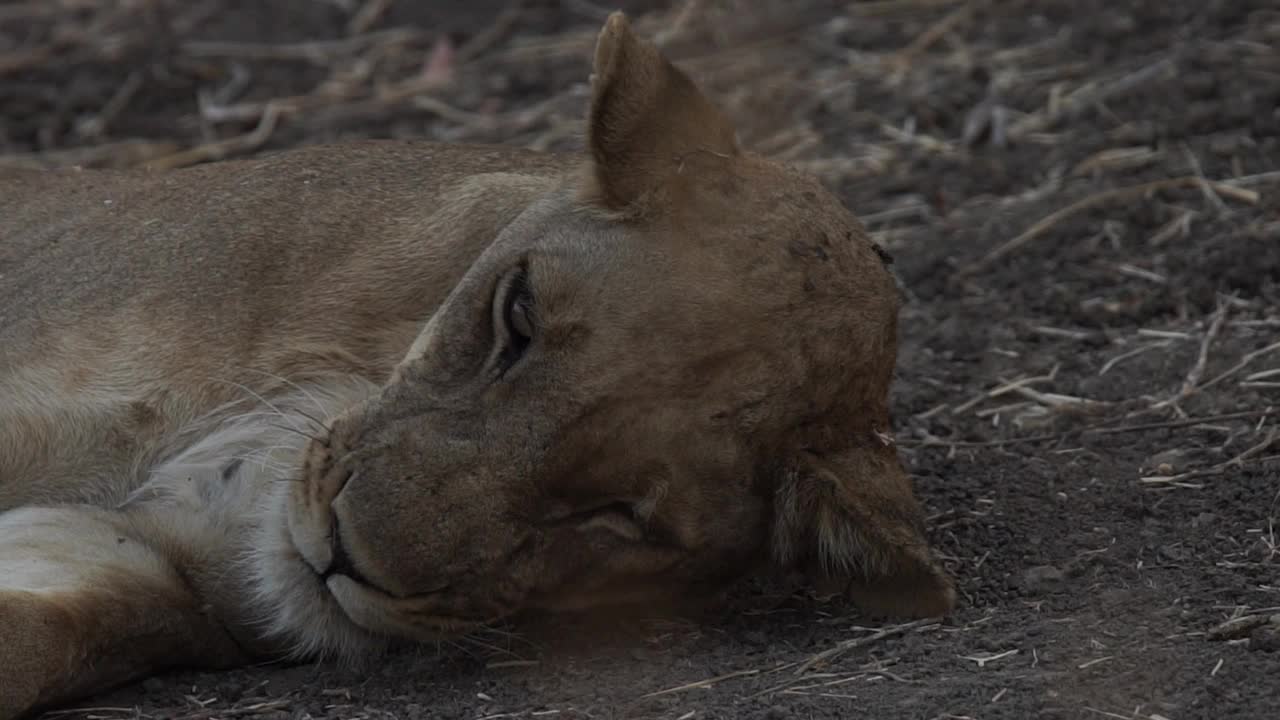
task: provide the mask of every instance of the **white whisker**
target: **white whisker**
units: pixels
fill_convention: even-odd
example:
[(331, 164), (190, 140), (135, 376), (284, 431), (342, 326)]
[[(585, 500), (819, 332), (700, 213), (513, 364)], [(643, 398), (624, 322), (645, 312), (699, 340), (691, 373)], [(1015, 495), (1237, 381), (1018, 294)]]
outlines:
[(325, 417), (323, 421), (319, 420), (295, 407), (295, 410), (306, 417), (312, 420), (322, 427), (325, 427), (332, 417), (323, 404), (309, 391), (301, 385), (283, 376), (260, 369), (244, 367), (243, 369), (249, 372), (256, 372), (267, 377), (275, 379), (296, 389), (309, 400), (320, 411), (321, 415)]
[[(214, 378), (214, 382), (221, 382), (232, 386), (242, 390), (256, 399), (269, 408), (273, 410), (292, 425), (292, 421), (289, 415), (282, 411), (279, 407), (251, 388), (246, 385), (232, 381)], [(301, 433), (301, 430), (294, 424), (294, 429)]]

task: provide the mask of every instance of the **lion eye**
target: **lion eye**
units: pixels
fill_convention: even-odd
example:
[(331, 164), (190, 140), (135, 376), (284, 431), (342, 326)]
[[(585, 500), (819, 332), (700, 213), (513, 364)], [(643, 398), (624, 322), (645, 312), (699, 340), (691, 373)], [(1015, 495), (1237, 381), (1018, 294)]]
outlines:
[(513, 343), (526, 346), (532, 340), (533, 330), (530, 302), (527, 291), (519, 290), (510, 294), (505, 313), (510, 339)]
[(528, 286), (526, 270), (521, 266), (508, 273), (498, 285), (495, 307), (495, 322), (499, 347), (499, 372), (503, 373), (523, 357), (533, 339), (535, 327), (533, 320), (533, 300)]
[(577, 526), (578, 532), (587, 532), (593, 530), (604, 530), (629, 540), (638, 541), (643, 540), (644, 532), (630, 512), (607, 511), (594, 513)]

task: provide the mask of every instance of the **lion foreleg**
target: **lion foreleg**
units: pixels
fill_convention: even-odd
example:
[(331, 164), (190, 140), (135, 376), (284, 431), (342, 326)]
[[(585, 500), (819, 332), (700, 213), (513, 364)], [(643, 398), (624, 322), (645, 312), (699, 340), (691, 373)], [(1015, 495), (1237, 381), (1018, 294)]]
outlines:
[(183, 579), (182, 573), (158, 549), (141, 540), (126, 513), (81, 506), (49, 508), (22, 508), (0, 514), (0, 720), (19, 717), (43, 707), (70, 701), (168, 667), (192, 663), (212, 665), (235, 661), (239, 651), (232, 639), (207, 612)]

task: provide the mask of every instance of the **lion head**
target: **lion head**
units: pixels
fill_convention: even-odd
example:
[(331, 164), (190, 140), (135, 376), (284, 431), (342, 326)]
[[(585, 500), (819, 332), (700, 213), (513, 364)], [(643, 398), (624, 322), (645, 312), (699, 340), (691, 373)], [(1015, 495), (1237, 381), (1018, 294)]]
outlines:
[(930, 555), (911, 485), (890, 440), (889, 390), (896, 357), (897, 289), (879, 253), (855, 218), (814, 179), (741, 150), (730, 122), (686, 76), (614, 14), (597, 41), (583, 170), (534, 203), (502, 232), (462, 278), (377, 395), (342, 414), (306, 451), (299, 482), (284, 484), (276, 496), (277, 538), (289, 551), (262, 554), (259, 575), (275, 577), (277, 625), (310, 649), (357, 647), (379, 636), (434, 639), (526, 609), (570, 609), (661, 600), (716, 588), (766, 563), (804, 569), (843, 586), (869, 610), (907, 616), (945, 614), (955, 602), (951, 581)]

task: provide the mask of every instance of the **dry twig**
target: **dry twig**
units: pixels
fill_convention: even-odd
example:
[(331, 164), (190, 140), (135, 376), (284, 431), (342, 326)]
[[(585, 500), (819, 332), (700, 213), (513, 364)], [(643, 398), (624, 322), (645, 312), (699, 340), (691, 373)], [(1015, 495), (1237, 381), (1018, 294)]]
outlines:
[(749, 669), (728, 673), (715, 677), (674, 687), (645, 694), (639, 699), (646, 699), (690, 690), (707, 688), (726, 680), (759, 674), (760, 670), (756, 669)]
[(1225, 182), (1206, 180), (1193, 175), (1147, 182), (1134, 186), (1110, 189), (1088, 196), (1050, 214), (1023, 232), (989, 252), (977, 261), (960, 270), (960, 275), (973, 275), (1039, 237), (1064, 220), (1081, 212), (1109, 202), (1139, 198), (1156, 191), (1190, 186), (1199, 187), (1205, 182), (1213, 190), (1232, 198), (1253, 204), (1259, 200), (1257, 193), (1241, 195), (1242, 190)]
[(1012, 124), (1007, 132), (1011, 138), (1019, 139), (1044, 130), (1063, 118), (1075, 115), (1116, 95), (1149, 83), (1165, 75), (1172, 74), (1178, 65), (1173, 57), (1165, 57), (1154, 63), (1105, 83), (1090, 82), (1064, 98), (1054, 101), (1045, 109), (1031, 113)]
[(921, 619), (882, 629), (868, 636), (842, 641), (833, 647), (818, 653), (814, 655), (800, 665), (793, 673), (798, 676), (802, 675), (814, 667), (831, 661), (851, 650), (871, 645), (886, 639), (903, 634), (910, 630), (915, 630), (937, 622), (927, 619)]
[(193, 148), (150, 160), (145, 163), (145, 167), (151, 170), (165, 170), (189, 166), (203, 162), (222, 159), (238, 153), (248, 152), (256, 149), (266, 143), (274, 131), (281, 112), (275, 104), (269, 101), (256, 127), (248, 133), (228, 139), (199, 145)]
[(1178, 392), (1172, 397), (1154, 404), (1151, 409), (1157, 410), (1176, 405), (1198, 391), (1197, 386), (1201, 379), (1207, 364), (1210, 347), (1221, 331), (1230, 307), (1229, 303), (1221, 303), (1211, 319), (1200, 346), (1196, 362), (1188, 373)]

